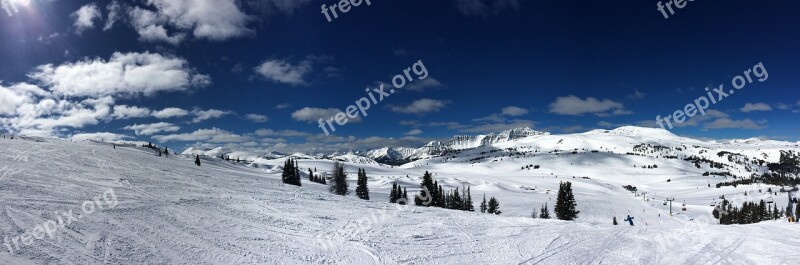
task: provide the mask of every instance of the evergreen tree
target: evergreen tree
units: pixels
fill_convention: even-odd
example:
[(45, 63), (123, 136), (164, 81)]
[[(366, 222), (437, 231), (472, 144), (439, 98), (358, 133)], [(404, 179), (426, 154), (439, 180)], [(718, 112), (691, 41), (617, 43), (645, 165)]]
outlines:
[(481, 213), (486, 213), (487, 209), (487, 203), (485, 194), (484, 194), (482, 203), (480, 205), (480, 209)]
[(440, 186), (438, 185), (438, 181), (434, 180), (434, 184), (433, 185), (431, 190), (430, 188), (430, 192), (433, 196), (432, 199), (432, 206), (441, 207), (445, 207), (445, 205), (443, 195), (444, 193)]
[(549, 208), (548, 210), (547, 204), (546, 204), (542, 206), (540, 214), (540, 218), (543, 219), (550, 219)]
[(365, 200), (369, 200), (369, 190), (367, 184), (368, 181), (366, 173), (364, 169), (359, 169), (358, 174), (358, 178), (356, 191), (356, 195), (360, 198)]
[[(434, 186), (434, 182), (430, 173), (426, 171), (420, 184), (421, 191), (415, 198), (415, 205), (419, 206), (423, 206), (430, 207), (434, 199), (434, 194), (438, 194), (438, 192), (433, 192), (437, 190)], [(425, 201), (422, 200), (424, 197)]]
[(317, 182), (317, 180), (316, 180), (312, 170), (313, 169), (309, 168), (309, 181), (313, 182)]
[(576, 219), (579, 212), (574, 208), (577, 206), (572, 190), (571, 186), (571, 182), (561, 182), (560, 187), (558, 193), (556, 205), (555, 209), (556, 217), (561, 220), (572, 220)]
[(287, 184), (290, 183), (292, 175), (294, 171), (292, 168), (294, 164), (292, 162), (291, 164), (291, 159), (287, 159), (284, 163), (282, 174), (282, 182)]
[(169, 155), (169, 151), (167, 147), (165, 147), (164, 152), (165, 157), (167, 157), (168, 159)]
[(501, 212), (499, 208), (499, 202), (495, 197), (491, 197), (488, 203), (487, 213), (494, 214), (498, 215), (502, 213)]
[(469, 185), (467, 188), (466, 199), (466, 206), (465, 210), (474, 212), (475, 211), (471, 195), (470, 189)]
[(397, 197), (398, 190), (397, 192), (398, 186), (396, 183), (393, 183), (393, 186), (390, 195), (390, 203), (396, 203), (397, 201)]
[(614, 226), (618, 225), (617, 218), (615, 217), (613, 217), (613, 225), (616, 225)]
[(335, 194), (344, 196), (349, 192), (348, 188), (348, 184), (346, 180), (347, 175), (344, 172), (344, 166), (339, 162), (335, 162), (333, 166), (333, 181), (329, 188), (330, 192)]
[(295, 165), (294, 167), (295, 171), (293, 180), (295, 185), (297, 186), (301, 186), (301, 182), (300, 171), (299, 166), (297, 161), (295, 159)]
[(402, 200), (400, 200), (400, 204), (402, 205), (406, 205), (408, 202), (408, 197), (406, 188), (403, 188), (403, 191)]
[(196, 155), (196, 158), (195, 163), (197, 166), (201, 166), (201, 162), (199, 156), (200, 155)]
[(301, 186), (299, 172), (297, 165), (293, 159), (287, 159), (284, 164), (282, 175), (282, 181), (283, 183), (297, 186)]

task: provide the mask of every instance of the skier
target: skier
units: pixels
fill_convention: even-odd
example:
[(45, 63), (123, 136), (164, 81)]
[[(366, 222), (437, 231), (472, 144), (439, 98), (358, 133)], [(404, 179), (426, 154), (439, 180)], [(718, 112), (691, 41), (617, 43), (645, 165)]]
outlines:
[(631, 217), (629, 214), (626, 219), (624, 221), (630, 222), (628, 223), (632, 226), (634, 226), (634, 225), (633, 221), (634, 217)]

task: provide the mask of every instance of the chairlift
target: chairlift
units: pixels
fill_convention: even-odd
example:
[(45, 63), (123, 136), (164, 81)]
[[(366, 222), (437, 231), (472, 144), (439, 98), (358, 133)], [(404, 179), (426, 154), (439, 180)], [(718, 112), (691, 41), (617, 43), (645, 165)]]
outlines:
[(772, 196), (771, 196), (767, 198), (766, 202), (769, 204), (775, 203), (774, 202), (774, 200)]

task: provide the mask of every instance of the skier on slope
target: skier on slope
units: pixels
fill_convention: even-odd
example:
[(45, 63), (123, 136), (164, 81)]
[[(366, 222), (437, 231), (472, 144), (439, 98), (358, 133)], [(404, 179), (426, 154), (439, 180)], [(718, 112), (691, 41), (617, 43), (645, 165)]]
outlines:
[(624, 221), (630, 222), (628, 223), (632, 226), (634, 226), (634, 225), (633, 221), (634, 217), (631, 217), (629, 214), (626, 219)]

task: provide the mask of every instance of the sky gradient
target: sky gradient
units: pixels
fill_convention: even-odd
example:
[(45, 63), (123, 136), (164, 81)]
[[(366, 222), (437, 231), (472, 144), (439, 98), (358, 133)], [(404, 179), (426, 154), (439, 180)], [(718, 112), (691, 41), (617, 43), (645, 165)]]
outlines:
[[(522, 126), (559, 134), (630, 125), (655, 127), (656, 115), (666, 116), (705, 95), (705, 87), (731, 86), (731, 79), (761, 62), (769, 75), (765, 82), (756, 81), (711, 107), (707, 115), (695, 117), (670, 130), (676, 134), (700, 138), (721, 139), (759, 137), (790, 141), (800, 141), (800, 62), (800, 18), (795, 14), (800, 5), (797, 1), (731, 2), (693, 1), (666, 20), (653, 1), (520, 1), (513, 0), (371, 1), (352, 8), (328, 23), (320, 5), (332, 6), (339, 1), (218, 0), (80, 1), (48, 0), (12, 0), (20, 12), (9, 16), (0, 8), (0, 128), (14, 133), (80, 139), (150, 141), (175, 148), (223, 146), (253, 150), (293, 152), (347, 151), (388, 146), (417, 146), (457, 134), (484, 134)], [(391, 83), (393, 77), (421, 60), (429, 77), (411, 82), (368, 110), (369, 115), (340, 127), (329, 137), (318, 127), (317, 120), (345, 110), (366, 94), (365, 89)]]

